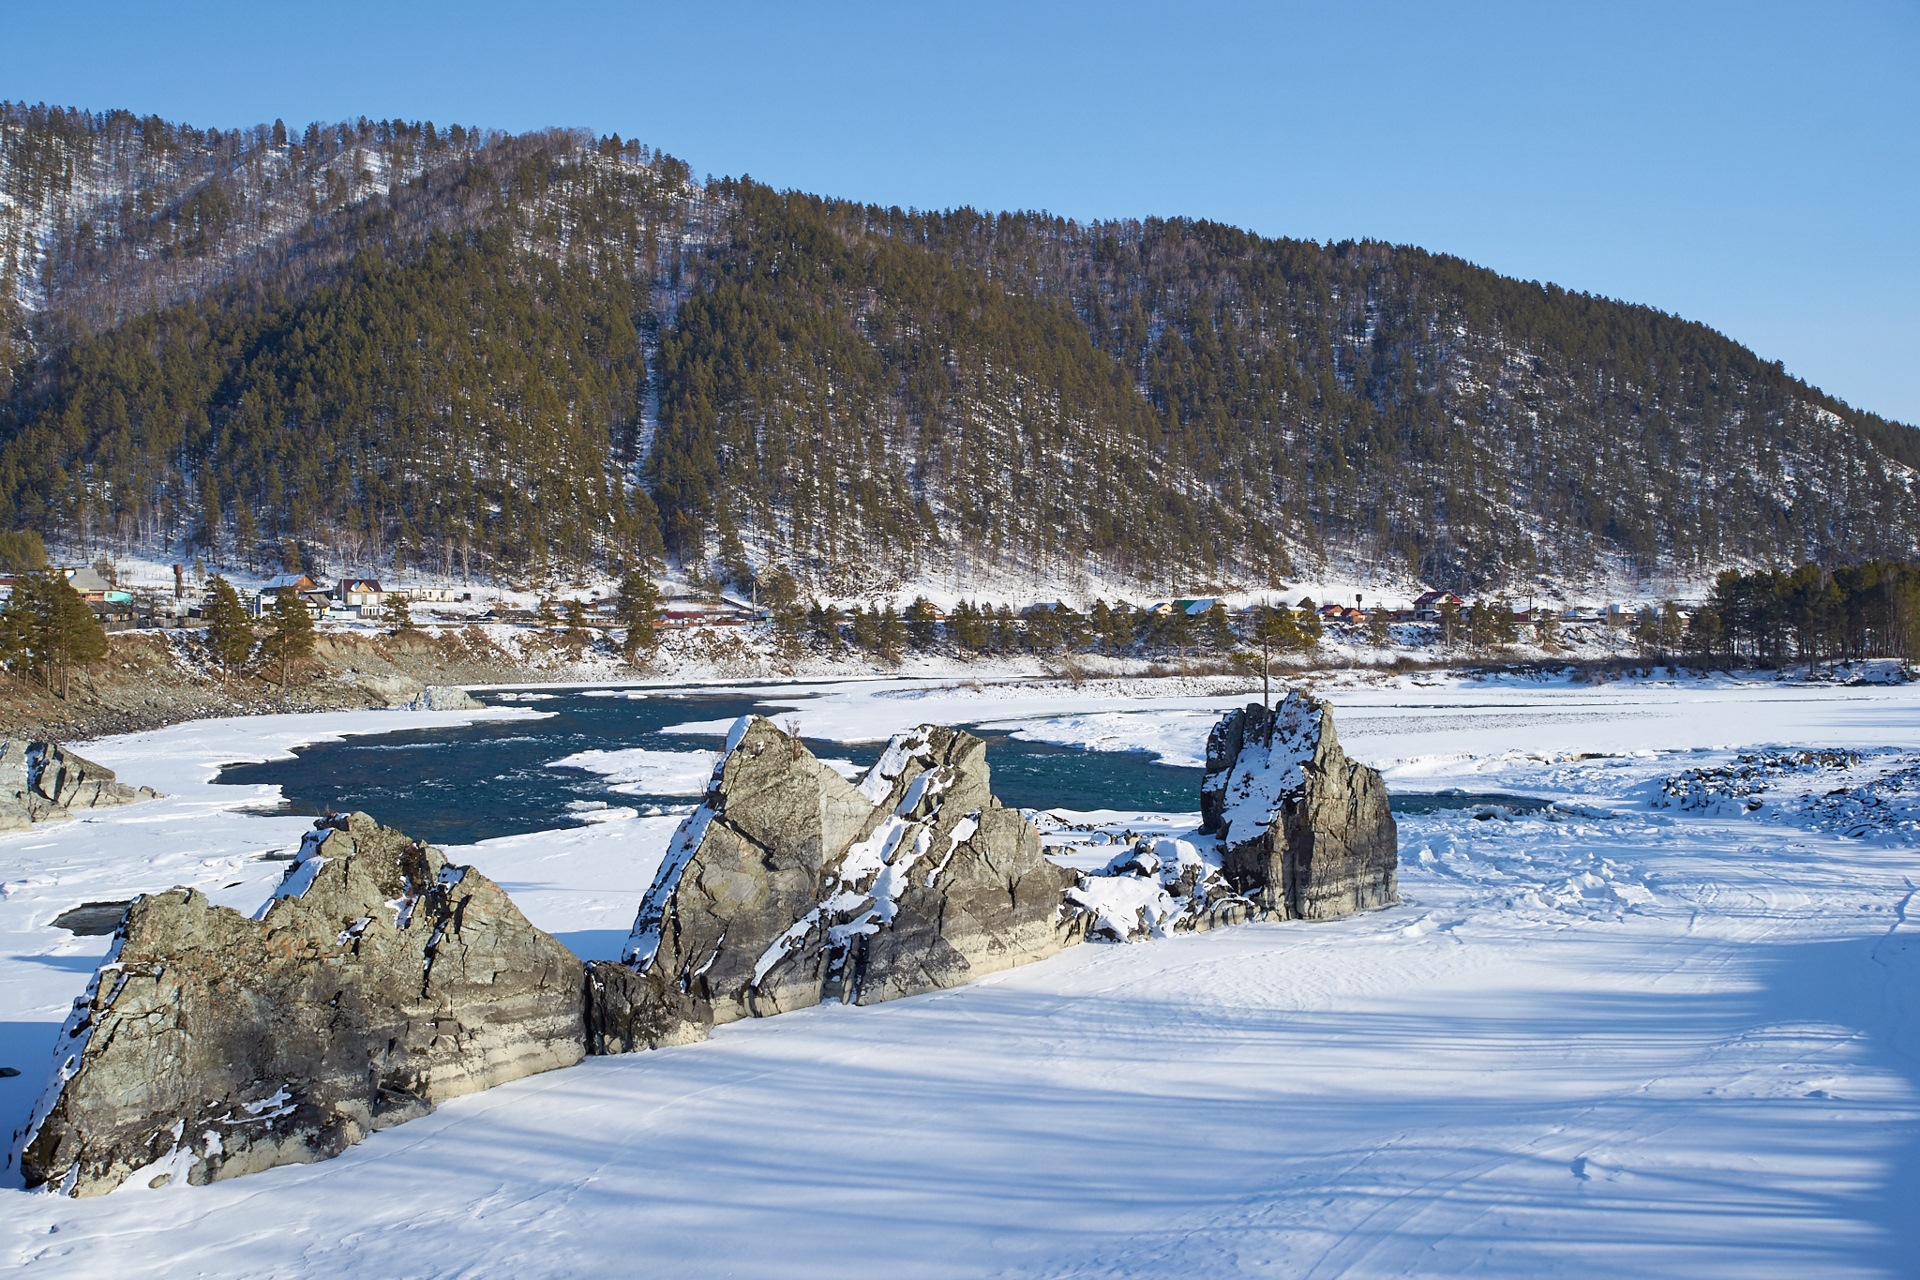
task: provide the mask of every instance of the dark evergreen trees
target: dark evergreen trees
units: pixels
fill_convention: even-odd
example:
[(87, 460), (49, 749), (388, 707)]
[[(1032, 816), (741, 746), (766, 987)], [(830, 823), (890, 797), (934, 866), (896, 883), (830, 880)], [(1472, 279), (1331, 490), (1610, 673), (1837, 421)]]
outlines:
[(64, 698), (68, 696), (73, 668), (100, 662), (110, 651), (103, 626), (87, 602), (58, 571), (38, 570), (17, 576), (4, 610), (0, 610), (0, 660), (15, 677), (37, 678), (44, 687)]
[(315, 644), (312, 611), (298, 593), (288, 588), (276, 593), (274, 606), (267, 616), (267, 632), (261, 641), (261, 656), (277, 664), (280, 685), (286, 687), (291, 666), (314, 654)]
[[(44, 260), (0, 262), (0, 279), (36, 281), (31, 316), (14, 287), (0, 294), (0, 522), (68, 540), (255, 557), (258, 546), (297, 534), (341, 561), (528, 576), (681, 557), (690, 573), (752, 589), (778, 561), (814, 589), (878, 596), (932, 567), (961, 580), (982, 568), (1062, 585), (1083, 570), (1164, 590), (1267, 582), (1327, 557), (1476, 590), (1625, 563), (1642, 569), (1920, 557), (1920, 436), (1820, 393), (1711, 330), (1651, 310), (1501, 277), (1447, 256), (1371, 242), (1318, 245), (1181, 219), (1079, 224), (1043, 215), (905, 211), (777, 192), (741, 179), (694, 189), (685, 165), (631, 143), (557, 131), (514, 137), (396, 121), (214, 132), (129, 116), (0, 103), (0, 244), (44, 246)], [(1130, 609), (1124, 639), (1109, 608), (1102, 645), (1134, 643)]]
[(209, 580), (206, 610), (206, 644), (215, 664), (230, 671), (238, 670), (246, 665), (253, 656), (256, 640), (253, 622), (235, 589), (224, 577), (216, 575)]
[(624, 629), (622, 652), (627, 663), (637, 666), (658, 647), (659, 592), (654, 581), (643, 573), (629, 572), (622, 578), (618, 606), (617, 620)]

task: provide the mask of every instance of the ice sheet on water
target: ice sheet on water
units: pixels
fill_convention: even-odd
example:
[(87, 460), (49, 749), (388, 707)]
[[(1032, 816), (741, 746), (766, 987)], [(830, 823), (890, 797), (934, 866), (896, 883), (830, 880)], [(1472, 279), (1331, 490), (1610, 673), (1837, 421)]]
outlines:
[(550, 762), (549, 768), (571, 768), (597, 774), (606, 780), (609, 790), (626, 795), (698, 796), (706, 790), (713, 771), (723, 756), (713, 751), (664, 751), (645, 748), (587, 749)]

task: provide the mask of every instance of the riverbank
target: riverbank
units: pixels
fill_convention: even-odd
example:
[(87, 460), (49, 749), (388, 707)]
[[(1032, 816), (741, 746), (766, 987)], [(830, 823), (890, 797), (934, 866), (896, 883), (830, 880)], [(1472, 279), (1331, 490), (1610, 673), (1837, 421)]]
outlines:
[[(1540, 811), (1448, 808), (1400, 818), (1402, 906), (1324, 925), (1254, 925), (1142, 946), (1091, 944), (972, 986), (872, 1007), (825, 1008), (725, 1027), (710, 1043), (604, 1059), (467, 1097), (322, 1164), (275, 1169), (234, 1182), (70, 1201), (0, 1189), (0, 1251), (30, 1276), (327, 1275), (346, 1267), (407, 1274), (426, 1255), (447, 1271), (598, 1274), (641, 1256), (673, 1274), (843, 1274), (849, 1221), (817, 1206), (852, 1205), (861, 1265), (919, 1275), (1196, 1274), (1253, 1270), (1535, 1274), (1568, 1268), (1765, 1275), (1899, 1273), (1920, 1244), (1908, 1211), (1920, 1167), (1911, 830), (1830, 820), (1837, 786), (1892, 808), (1915, 793), (1873, 786), (1914, 754), (1920, 691), (1732, 680), (1474, 680), (1434, 675), (1324, 681), (1348, 753), (1385, 770), (1390, 788), (1505, 791), (1555, 801)], [(547, 698), (474, 712), (393, 712), (221, 720), (87, 745), (92, 755), (170, 796), (1, 840), (10, 865), (0, 898), (0, 1064), (0, 1120), (16, 1125), (42, 1082), (55, 1029), (110, 941), (53, 925), (71, 906), (179, 883), (246, 911), (270, 893), (306, 820), (263, 813), (278, 789), (212, 784), (221, 763), (274, 756), (329, 735), (420, 729), (507, 715), (501, 738), (538, 732)], [(988, 721), (1102, 767), (1117, 748), (1191, 761), (1226, 696), (1202, 681), (934, 681), (766, 690), (819, 738), (863, 739), (925, 718)], [(617, 950), (679, 818), (642, 814), (449, 849), (502, 885), (532, 921), (584, 956)], [(424, 780), (445, 770), (404, 749), (393, 770)]]
[[(945, 646), (888, 660), (855, 649), (785, 648), (768, 626), (691, 628), (664, 634), (658, 649), (637, 664), (627, 662), (605, 635), (498, 622), (428, 624), (395, 634), (371, 625), (330, 626), (317, 632), (315, 654), (292, 669), (284, 687), (272, 668), (226, 673), (211, 663), (196, 632), (153, 630), (114, 634), (105, 661), (74, 672), (64, 697), (25, 680), (0, 678), (0, 734), (68, 741), (139, 732), (206, 718), (301, 712), (350, 711), (413, 705), (427, 686), (629, 685), (642, 688), (724, 683), (867, 680), (1032, 681), (1073, 691), (1117, 681), (1188, 679), (1212, 695), (1258, 691), (1257, 656), (1214, 654), (1120, 658), (1097, 654), (974, 654)], [(1376, 650), (1329, 642), (1311, 655), (1293, 655), (1272, 665), (1273, 683), (1376, 684), (1394, 679), (1494, 677), (1598, 683), (1642, 678), (1660, 669), (1618, 654), (1509, 651), (1458, 661), (1436, 651)], [(1897, 662), (1815, 672), (1748, 673), (1740, 679), (1816, 679), (1825, 682), (1893, 683), (1911, 677)]]

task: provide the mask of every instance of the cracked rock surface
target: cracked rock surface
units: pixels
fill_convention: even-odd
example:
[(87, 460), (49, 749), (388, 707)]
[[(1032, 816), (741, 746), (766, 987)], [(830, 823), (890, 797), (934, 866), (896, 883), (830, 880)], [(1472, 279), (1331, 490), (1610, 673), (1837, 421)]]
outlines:
[(442, 854), (358, 813), (318, 822), (274, 895), (253, 919), (184, 888), (135, 899), (111, 951), (60, 1034), (53, 1077), (15, 1151), (26, 1182), (87, 1196), (128, 1184), (203, 1183), (278, 1165), (328, 1158), (375, 1130), (429, 1112), (437, 1102), (581, 1060), (585, 1047), (583, 966), (562, 943), (531, 925), (497, 885), (475, 870), (450, 864)]
[(1380, 773), (1348, 759), (1338, 744), (1329, 705), (1295, 690), (1270, 709), (1256, 702), (1229, 714), (1210, 731), (1202, 793), (1202, 833), (1219, 837), (1222, 873), (1235, 890), (1253, 901), (1260, 919), (1325, 920), (1397, 903), (1397, 830)]
[[(750, 717), (737, 726), (702, 804), (678, 832), (638, 915), (622, 966), (645, 981), (618, 978), (596, 965), (594, 1027), (673, 1027), (674, 1018), (709, 1016), (715, 1024), (833, 1001), (869, 1003), (954, 985), (1052, 954), (1078, 938), (1061, 896), (1074, 877), (1042, 856), (1038, 831), (992, 796), (984, 742), (964, 732), (927, 725), (897, 736), (857, 786), (816, 760), (802, 744), (763, 718)], [(596, 1041), (596, 1052), (658, 1042), (645, 1033)], [(628, 993), (669, 1006), (622, 1007)]]

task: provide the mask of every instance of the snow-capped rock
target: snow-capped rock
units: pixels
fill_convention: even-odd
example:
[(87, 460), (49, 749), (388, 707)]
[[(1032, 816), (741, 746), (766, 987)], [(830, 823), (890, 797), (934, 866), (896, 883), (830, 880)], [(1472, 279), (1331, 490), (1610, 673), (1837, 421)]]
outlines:
[(115, 772), (55, 743), (0, 738), (0, 830), (24, 830), (34, 822), (68, 820), (72, 810), (121, 805), (155, 797), (158, 793), (147, 787), (134, 787), (117, 781)]
[(1348, 760), (1337, 741), (1329, 705), (1295, 690), (1272, 708), (1256, 703), (1228, 714), (1209, 733), (1202, 796), (1202, 833), (1218, 836), (1224, 877), (1235, 889), (1253, 900), (1262, 919), (1327, 919), (1397, 903), (1397, 833), (1380, 773)]

